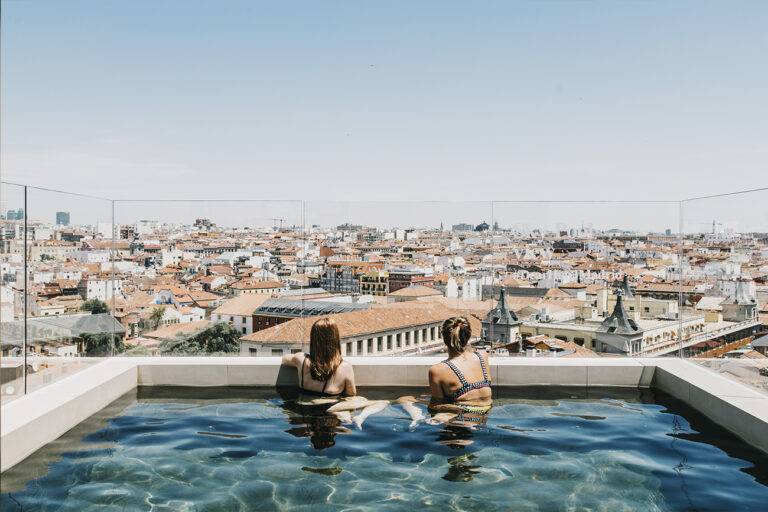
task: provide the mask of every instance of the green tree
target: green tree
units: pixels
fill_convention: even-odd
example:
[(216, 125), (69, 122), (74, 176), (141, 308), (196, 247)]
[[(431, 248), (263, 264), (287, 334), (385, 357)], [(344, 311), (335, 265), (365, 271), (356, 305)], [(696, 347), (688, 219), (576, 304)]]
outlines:
[(149, 318), (149, 324), (151, 327), (151, 329), (157, 329), (162, 321), (162, 319), (165, 313), (165, 309), (162, 307), (155, 307), (152, 311)]
[(91, 299), (83, 303), (80, 310), (91, 312), (91, 314), (98, 314), (110, 312), (106, 303), (98, 299)]
[(163, 341), (159, 347), (162, 352), (167, 354), (182, 355), (200, 355), (220, 353), (225, 354), (230, 354), (239, 352), (239, 339), (241, 335), (235, 328), (226, 323), (218, 323), (210, 327), (189, 337), (180, 336), (176, 339)]
[(40, 258), (42, 262), (51, 261), (55, 259), (52, 255), (46, 254), (41, 254)]
[[(107, 356), (111, 355), (111, 348), (113, 333), (101, 332), (99, 333), (84, 333), (80, 336), (83, 342), (83, 350), (86, 356)], [(123, 352), (125, 348), (122, 336), (118, 335), (114, 335), (115, 354)]]

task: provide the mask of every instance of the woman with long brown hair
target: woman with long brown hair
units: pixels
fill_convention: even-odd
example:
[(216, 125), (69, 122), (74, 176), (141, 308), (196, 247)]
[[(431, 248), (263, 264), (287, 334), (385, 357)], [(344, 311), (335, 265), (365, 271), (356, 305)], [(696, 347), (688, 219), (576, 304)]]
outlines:
[(283, 364), (296, 367), (299, 373), (299, 388), (304, 393), (325, 396), (356, 395), (353, 367), (344, 361), (341, 355), (340, 337), (338, 327), (332, 319), (326, 317), (318, 320), (313, 324), (310, 333), (310, 354), (300, 353), (283, 356)]

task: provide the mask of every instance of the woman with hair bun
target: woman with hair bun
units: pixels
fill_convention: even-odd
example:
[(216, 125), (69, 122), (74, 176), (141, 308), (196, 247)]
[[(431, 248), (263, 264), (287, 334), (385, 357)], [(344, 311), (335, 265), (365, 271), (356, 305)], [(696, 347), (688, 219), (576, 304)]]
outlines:
[(429, 371), (429, 381), (432, 399), (439, 402), (457, 403), (475, 401), (485, 401), (491, 398), (491, 384), (487, 356), (475, 350), (469, 343), (472, 333), (469, 321), (464, 317), (453, 317), (446, 320), (443, 324), (441, 330), (443, 340), (448, 350), (448, 359), (432, 366)]

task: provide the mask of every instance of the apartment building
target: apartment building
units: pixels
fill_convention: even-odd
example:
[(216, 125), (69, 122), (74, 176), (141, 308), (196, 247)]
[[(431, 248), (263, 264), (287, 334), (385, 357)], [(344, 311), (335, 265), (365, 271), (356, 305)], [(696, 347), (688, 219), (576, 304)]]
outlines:
[(360, 293), (364, 295), (385, 296), (389, 293), (389, 276), (388, 272), (379, 270), (373, 270), (360, 276)]
[(218, 322), (227, 322), (244, 335), (250, 334), (254, 332), (254, 315), (260, 306), (269, 299), (269, 295), (265, 294), (254, 294), (246, 293), (237, 296), (224, 302), (218, 307), (211, 312), (211, 321), (215, 323)]

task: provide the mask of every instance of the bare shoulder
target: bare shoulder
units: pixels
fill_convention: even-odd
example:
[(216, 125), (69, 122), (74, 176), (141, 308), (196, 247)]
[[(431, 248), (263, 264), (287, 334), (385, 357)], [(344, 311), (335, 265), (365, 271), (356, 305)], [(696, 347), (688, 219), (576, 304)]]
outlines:
[(346, 375), (352, 373), (353, 371), (353, 365), (344, 359), (338, 366), (338, 370)]
[(283, 356), (282, 361), (283, 364), (291, 366), (298, 367), (303, 363), (304, 355), (303, 353), (298, 353), (294, 354), (287, 354)]
[(443, 366), (445, 366), (441, 363), (436, 363), (438, 364), (432, 365), (429, 369), (428, 374), (430, 378), (435, 378), (443, 374)]

